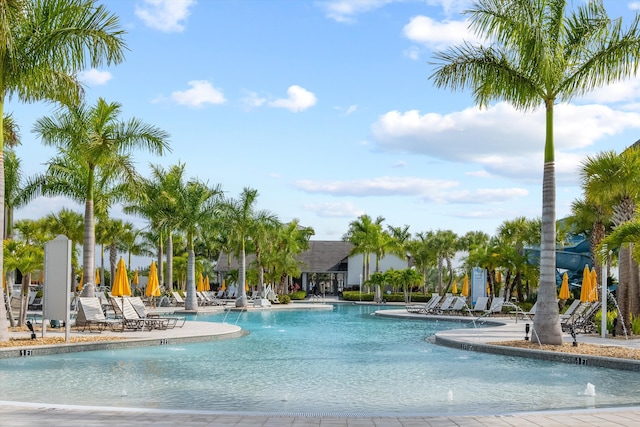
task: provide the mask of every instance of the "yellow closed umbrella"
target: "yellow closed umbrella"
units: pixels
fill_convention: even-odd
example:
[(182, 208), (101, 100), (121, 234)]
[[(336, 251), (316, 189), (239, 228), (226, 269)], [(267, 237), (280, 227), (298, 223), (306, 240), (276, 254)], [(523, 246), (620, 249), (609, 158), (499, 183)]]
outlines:
[(248, 281), (246, 281), (245, 286), (245, 291), (249, 291), (249, 286)]
[(122, 257), (119, 261), (117, 266), (115, 279), (113, 283), (111, 291), (113, 296), (131, 296), (131, 291), (125, 264)]
[(226, 290), (226, 282), (224, 278), (221, 286), (221, 290), (224, 291)]
[(467, 274), (466, 273), (463, 279), (463, 284), (461, 294), (462, 296), (469, 297), (469, 279)]
[(201, 272), (199, 275), (199, 277), (197, 287), (197, 291), (200, 292), (204, 290), (204, 282), (203, 277)]
[(149, 276), (148, 281), (146, 288), (146, 296), (151, 297), (156, 297), (162, 295), (160, 294), (159, 281), (157, 271), (157, 267), (155, 261), (152, 261), (149, 272)]
[(210, 291), (211, 289), (209, 280), (208, 276), (209, 275), (205, 276), (204, 285), (204, 290), (206, 291)]
[(81, 291), (83, 286), (83, 272), (82, 270), (80, 280), (78, 285), (76, 289), (77, 291)]
[(454, 280), (452, 287), (452, 294), (457, 294), (458, 292), (457, 286), (457, 282)]
[(595, 268), (593, 268), (590, 273), (590, 285), (589, 300), (590, 302), (594, 302), (599, 300), (598, 296), (597, 281), (597, 274), (595, 270)]
[(495, 279), (497, 283), (501, 283), (502, 279), (501, 277), (501, 273), (500, 271), (496, 271), (495, 275)]
[(100, 277), (100, 273), (99, 269), (96, 269), (95, 282), (96, 285), (99, 285), (101, 282)]
[(138, 285), (139, 283), (138, 270), (136, 269), (134, 273), (133, 282), (134, 285)]
[(581, 302), (588, 302), (589, 300), (590, 287), (591, 277), (590, 271), (588, 265), (584, 265), (582, 282), (581, 286), (580, 299)]
[(559, 299), (565, 300), (569, 299), (571, 295), (570, 294), (568, 280), (568, 276), (566, 272), (565, 272), (563, 276), (563, 278), (559, 294)]

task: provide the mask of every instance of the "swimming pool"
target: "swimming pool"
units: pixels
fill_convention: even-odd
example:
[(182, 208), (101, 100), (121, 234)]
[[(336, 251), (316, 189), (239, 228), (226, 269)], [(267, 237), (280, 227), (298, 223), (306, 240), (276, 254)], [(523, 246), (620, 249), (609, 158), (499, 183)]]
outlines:
[(234, 323), (251, 332), (247, 337), (202, 343), (55, 355), (0, 360), (0, 400), (96, 406), (149, 408), (256, 414), (298, 414), (335, 416), (494, 414), (539, 410), (634, 405), (640, 403), (640, 373), (476, 353), (434, 345), (424, 340), (439, 330), (474, 326), (453, 322), (384, 318), (370, 315), (381, 307), (339, 304), (331, 311), (308, 311), (272, 310), (199, 316), (196, 320)]

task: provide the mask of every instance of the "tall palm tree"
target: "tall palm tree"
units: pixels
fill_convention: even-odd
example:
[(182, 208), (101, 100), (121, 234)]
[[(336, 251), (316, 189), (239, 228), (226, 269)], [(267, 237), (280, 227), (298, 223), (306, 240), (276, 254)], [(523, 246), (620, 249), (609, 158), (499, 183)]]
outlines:
[[(83, 267), (85, 271), (95, 271), (95, 243), (94, 196), (97, 188), (102, 190), (105, 202), (118, 201), (127, 193), (122, 186), (130, 187), (138, 184), (140, 180), (133, 163), (132, 151), (136, 149), (145, 149), (153, 154), (162, 155), (168, 148), (168, 134), (159, 128), (146, 124), (135, 117), (125, 121), (120, 120), (121, 105), (117, 103), (108, 103), (101, 97), (93, 108), (83, 104), (68, 107), (52, 116), (39, 119), (34, 126), (34, 132), (39, 135), (45, 145), (57, 147), (58, 151), (57, 157), (50, 161), (43, 191), (48, 194), (68, 196), (85, 205), (85, 224), (83, 248)], [(92, 275), (84, 275), (83, 296), (93, 296), (95, 290)], [(68, 185), (69, 179), (73, 179), (80, 185), (74, 192)]]
[(432, 244), (435, 246), (438, 262), (438, 292), (443, 292), (444, 263), (446, 264), (448, 273), (446, 289), (449, 289), (453, 281), (453, 271), (452, 260), (460, 246), (457, 235), (451, 230), (437, 230), (433, 236)]
[(313, 228), (300, 226), (298, 218), (293, 220), (285, 224), (280, 224), (274, 229), (268, 246), (263, 255), (263, 264), (267, 266), (270, 274), (278, 283), (280, 287), (279, 292), (284, 293), (286, 288), (286, 280), (300, 275), (301, 266), (297, 256), (309, 249), (310, 245), (309, 240), (315, 233)]
[(596, 88), (635, 75), (638, 69), (637, 59), (640, 55), (640, 18), (636, 14), (627, 31), (623, 28), (621, 19), (611, 20), (601, 0), (590, 0), (574, 5), (566, 0), (478, 0), (467, 12), (472, 30), (490, 42), (484, 46), (467, 43), (435, 54), (437, 68), (430, 77), (437, 87), (448, 87), (454, 90), (469, 88), (473, 91), (476, 104), (484, 107), (497, 100), (503, 100), (526, 112), (544, 106), (546, 114), (546, 126), (544, 155), (540, 281), (537, 310), (533, 326), (535, 330), (534, 341), (545, 344), (562, 345), (562, 339), (556, 294), (555, 263), (556, 238), (555, 203), (556, 196), (554, 134), (553, 130), (554, 104), (559, 101), (567, 102)]
[(247, 305), (245, 285), (246, 279), (246, 253), (247, 245), (257, 224), (268, 222), (275, 222), (278, 218), (269, 211), (256, 209), (258, 191), (249, 187), (245, 187), (240, 195), (238, 199), (228, 198), (222, 201), (220, 208), (221, 220), (224, 222), (228, 238), (235, 256), (240, 258), (240, 264), (237, 283), (239, 295), (236, 299), (236, 307), (243, 307)]
[(385, 218), (378, 216), (375, 221), (368, 215), (364, 214), (349, 224), (349, 229), (343, 237), (343, 241), (348, 241), (353, 244), (353, 248), (349, 256), (360, 254), (363, 256), (363, 283), (369, 279), (370, 271), (370, 255), (376, 252), (378, 236), (382, 231), (382, 224)]
[(197, 310), (197, 305), (195, 275), (196, 273), (196, 263), (194, 245), (195, 240), (200, 234), (203, 228), (212, 222), (218, 213), (218, 204), (222, 191), (220, 185), (214, 187), (210, 187), (204, 183), (196, 179), (192, 179), (181, 188), (178, 197), (178, 219), (177, 228), (181, 231), (185, 233), (186, 238), (188, 259), (187, 260), (187, 270), (186, 283), (187, 297), (185, 301), (185, 310)]
[(408, 249), (412, 256), (414, 267), (415, 265), (417, 271), (422, 274), (422, 281), (425, 294), (427, 291), (427, 279), (430, 271), (437, 266), (437, 251), (433, 243), (434, 237), (433, 231), (426, 232), (418, 232), (412, 240), (408, 244)]
[[(4, 105), (6, 99), (13, 96), (20, 102), (31, 102), (39, 100), (48, 100), (66, 103), (76, 102), (82, 97), (82, 89), (75, 74), (87, 66), (94, 67), (122, 62), (126, 47), (122, 37), (125, 32), (120, 28), (118, 19), (105, 8), (91, 0), (25, 0), (21, 1), (0, 0), (0, 8), (3, 18), (0, 22), (0, 105), (0, 120), (4, 119)], [(4, 122), (0, 128), (0, 231), (4, 229)], [(7, 342), (9, 338), (4, 304), (0, 304), (0, 342)], [(3, 271), (3, 258), (0, 250), (0, 271)], [(0, 300), (4, 300), (3, 291), (0, 286)]]

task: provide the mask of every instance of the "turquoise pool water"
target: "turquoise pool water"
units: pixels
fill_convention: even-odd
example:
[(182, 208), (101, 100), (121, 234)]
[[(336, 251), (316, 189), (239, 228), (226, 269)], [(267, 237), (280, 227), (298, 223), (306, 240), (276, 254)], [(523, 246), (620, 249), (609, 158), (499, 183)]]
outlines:
[(552, 409), (583, 408), (640, 404), (640, 373), (490, 355), (441, 347), (424, 340), (439, 330), (474, 326), (451, 322), (383, 318), (370, 315), (381, 307), (340, 304), (331, 311), (266, 311), (197, 316), (199, 321), (236, 323), (251, 333), (246, 337), (214, 342), (0, 360), (0, 400), (79, 405), (150, 408), (223, 412), (291, 414), (350, 415), (493, 414)]

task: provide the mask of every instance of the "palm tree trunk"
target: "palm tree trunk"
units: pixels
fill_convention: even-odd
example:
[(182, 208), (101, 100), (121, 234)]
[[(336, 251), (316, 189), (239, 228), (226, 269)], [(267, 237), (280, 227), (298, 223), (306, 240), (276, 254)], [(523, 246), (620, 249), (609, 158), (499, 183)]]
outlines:
[(619, 317), (622, 317), (623, 322), (619, 320), (616, 327), (616, 334), (620, 335), (624, 334), (623, 323), (627, 330), (630, 330), (630, 308), (628, 291), (630, 282), (631, 270), (631, 254), (628, 245), (622, 245), (619, 250), (619, 280), (618, 287), (616, 292), (617, 302), (620, 310)]
[[(95, 295), (94, 279), (91, 273), (95, 271), (95, 228), (94, 219), (93, 198), (89, 196), (86, 198), (83, 243), (83, 269), (84, 273), (83, 278), (82, 297), (94, 297)], [(93, 184), (93, 180), (90, 180), (89, 189), (91, 189)], [(112, 273), (112, 280), (115, 275), (116, 274)]]
[(187, 281), (186, 285), (187, 289), (187, 294), (185, 302), (185, 310), (197, 310), (198, 305), (197, 304), (196, 292), (195, 279), (195, 252), (191, 243), (188, 250), (187, 271)]
[(110, 267), (111, 280), (111, 284), (112, 286), (115, 280), (117, 264), (117, 248), (115, 242), (110, 243), (109, 251)]
[[(4, 172), (4, 158), (3, 149), (4, 143), (3, 126), (0, 124), (0, 216), (0, 227), (4, 228), (4, 224), (5, 220), (4, 215), (4, 199), (5, 195)], [(0, 285), (0, 342), (9, 342), (9, 336), (7, 314), (5, 303), (5, 298), (3, 286)], [(0, 94), (0, 123), (4, 115), (4, 97)], [(3, 251), (0, 251), (0, 272), (3, 271)]]
[(159, 283), (161, 286), (165, 286), (165, 290), (166, 288), (164, 281), (163, 264), (162, 260), (163, 256), (163, 248), (162, 239), (160, 238), (158, 243), (157, 252), (157, 260), (159, 279)]
[[(640, 302), (638, 299), (638, 295), (639, 273), (638, 264), (633, 256), (631, 256), (630, 263), (631, 275), (630, 273), (629, 290), (628, 290), (630, 305), (629, 303), (629, 308), (630, 312), (635, 318), (640, 312)], [(634, 252), (634, 245), (632, 242), (629, 246), (629, 250), (632, 255)]]
[(235, 303), (236, 307), (243, 307), (247, 306), (245, 285), (246, 279), (246, 256), (245, 252), (244, 241), (243, 241), (240, 255), (241, 257), (240, 261), (237, 286), (238, 286), (236, 301)]
[(173, 248), (172, 233), (170, 230), (167, 240), (166, 252), (167, 266), (167, 285), (169, 290), (173, 290)]
[[(555, 166), (553, 161), (545, 161), (543, 177), (543, 197), (541, 246), (540, 255), (540, 284), (538, 292), (538, 304), (533, 326), (532, 342), (544, 344), (562, 345), (562, 334), (559, 317), (556, 289), (556, 236), (555, 213), (556, 188), (555, 183)], [(547, 106), (547, 141), (549, 141), (549, 133), (553, 128), (549, 129), (549, 111), (553, 107)], [(551, 138), (551, 151), (553, 147)], [(545, 145), (545, 151), (549, 148)]]

